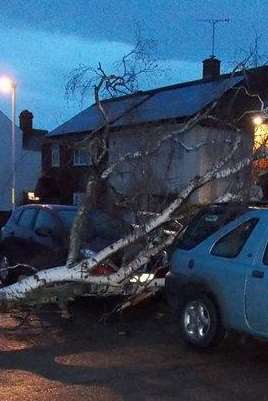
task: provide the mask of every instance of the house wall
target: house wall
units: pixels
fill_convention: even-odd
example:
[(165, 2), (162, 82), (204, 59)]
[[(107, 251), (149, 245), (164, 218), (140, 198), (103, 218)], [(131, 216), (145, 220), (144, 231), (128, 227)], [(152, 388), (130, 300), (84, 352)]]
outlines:
[[(145, 158), (121, 163), (114, 171), (110, 178), (109, 182), (123, 197), (127, 194), (132, 199), (137, 201), (137, 207), (148, 209), (159, 209), (167, 199), (173, 199), (189, 182), (195, 176), (202, 175), (224, 156), (231, 151), (234, 138), (238, 133), (230, 129), (216, 128), (204, 126), (196, 126), (191, 130), (177, 136), (177, 142), (170, 140), (163, 142), (158, 151)], [(132, 153), (136, 151), (150, 151), (156, 146), (157, 142), (170, 133), (180, 131), (182, 124), (162, 124), (158, 126), (127, 128), (111, 133), (109, 144), (109, 163), (111, 164), (127, 153)], [(51, 167), (51, 144), (46, 144), (43, 148), (43, 173), (56, 178), (62, 191), (60, 201), (64, 203), (73, 203), (73, 192), (84, 192), (86, 184), (86, 177), (89, 172), (88, 167), (79, 167), (73, 166), (72, 157), (72, 150), (70, 146), (61, 145), (61, 167)], [(233, 184), (233, 180), (227, 179), (216, 181), (203, 187), (191, 196), (191, 202), (196, 203), (204, 203), (214, 201), (229, 189)], [(249, 153), (252, 145), (251, 136), (243, 132), (243, 140), (240, 148), (241, 154)]]
[(26, 192), (34, 192), (37, 181), (41, 174), (41, 151), (26, 150), (24, 148), (22, 151), (22, 157), (20, 161), (18, 161), (17, 176), (17, 184), (19, 193), (18, 196), (19, 196), (18, 201), (22, 203), (23, 193)]
[[(16, 204), (20, 204), (23, 202), (24, 192), (30, 191), (34, 191), (36, 183), (41, 171), (41, 153), (28, 150), (24, 151), (22, 147), (22, 131), (18, 128), (16, 128)], [(11, 122), (2, 112), (0, 115), (0, 134), (1, 138), (0, 157), (0, 211), (6, 211), (10, 210), (12, 206), (11, 199), (12, 177), (12, 156), (11, 151), (12, 147), (11, 138)]]
[(52, 167), (51, 151), (52, 143), (49, 143), (45, 143), (42, 148), (42, 175), (53, 179), (57, 184), (57, 188), (54, 187), (55, 191), (48, 191), (49, 193), (45, 194), (45, 199), (42, 200), (49, 203), (52, 198), (53, 202), (68, 204), (73, 204), (73, 193), (81, 193), (85, 192), (86, 182), (89, 171), (89, 167), (83, 166), (73, 166), (73, 149), (71, 145), (64, 144), (60, 145), (60, 167)]
[[(110, 181), (117, 190), (123, 194), (129, 193), (135, 196), (139, 194), (146, 200), (152, 195), (158, 202), (162, 198), (174, 196), (186, 186), (193, 177), (203, 174), (232, 149), (232, 142), (237, 133), (231, 129), (215, 128), (196, 126), (191, 130), (176, 137), (180, 143), (170, 140), (165, 142), (157, 152), (145, 160), (134, 162), (125, 162), (114, 173)], [(163, 125), (158, 127), (140, 128), (119, 131), (112, 136), (110, 143), (110, 161), (112, 162), (129, 151), (150, 151), (155, 144), (168, 133), (181, 129), (182, 125)], [(225, 179), (208, 184), (191, 196), (191, 201), (204, 203), (213, 201), (222, 195), (230, 186), (230, 179)], [(250, 152), (251, 146), (251, 137), (244, 131), (242, 144), (240, 148), (241, 154)], [(197, 150), (189, 151), (190, 148), (195, 147), (205, 143)]]

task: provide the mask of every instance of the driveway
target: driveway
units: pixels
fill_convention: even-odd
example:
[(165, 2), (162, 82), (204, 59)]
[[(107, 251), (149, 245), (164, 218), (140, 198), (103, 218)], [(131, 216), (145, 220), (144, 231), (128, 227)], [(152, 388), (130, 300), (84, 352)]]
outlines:
[(176, 323), (163, 302), (146, 305), (126, 314), (119, 320), (107, 323), (100, 322), (100, 318), (107, 305), (88, 300), (73, 306), (74, 318), (72, 323), (63, 324), (55, 312), (33, 314), (31, 320), (15, 331), (10, 330), (18, 322), (8, 315), (0, 315), (1, 328), (0, 339), (0, 401), (43, 401), (117, 401), (121, 400), (132, 401), (176, 401), (180, 400), (217, 401), (238, 401), (267, 400), (268, 372), (268, 344), (249, 339), (242, 343), (238, 338), (231, 338), (213, 354), (192, 352), (179, 341)]

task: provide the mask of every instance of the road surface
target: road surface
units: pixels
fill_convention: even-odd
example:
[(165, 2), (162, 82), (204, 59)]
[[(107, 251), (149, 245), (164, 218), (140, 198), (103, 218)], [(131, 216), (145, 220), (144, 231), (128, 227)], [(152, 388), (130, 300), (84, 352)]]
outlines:
[(197, 353), (189, 350), (180, 342), (176, 322), (163, 304), (149, 305), (126, 315), (118, 321), (105, 323), (99, 321), (104, 307), (90, 302), (74, 306), (74, 322), (63, 325), (56, 313), (34, 314), (30, 321), (15, 331), (10, 330), (17, 322), (7, 315), (0, 315), (0, 401), (7, 401), (141, 401), (195, 401), (240, 401), (268, 400), (268, 344), (249, 339), (242, 343), (238, 338), (229, 340), (214, 353)]

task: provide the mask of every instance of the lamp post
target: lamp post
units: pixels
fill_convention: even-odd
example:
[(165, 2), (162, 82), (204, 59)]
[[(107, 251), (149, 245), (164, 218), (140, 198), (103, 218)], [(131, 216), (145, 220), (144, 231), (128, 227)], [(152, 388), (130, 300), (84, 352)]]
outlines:
[(11, 195), (11, 199), (12, 209), (14, 209), (16, 205), (16, 124), (16, 82), (11, 79), (8, 77), (4, 77), (0, 78), (0, 90), (7, 93), (11, 93), (12, 101), (12, 118), (11, 141), (11, 149), (12, 169), (12, 180)]

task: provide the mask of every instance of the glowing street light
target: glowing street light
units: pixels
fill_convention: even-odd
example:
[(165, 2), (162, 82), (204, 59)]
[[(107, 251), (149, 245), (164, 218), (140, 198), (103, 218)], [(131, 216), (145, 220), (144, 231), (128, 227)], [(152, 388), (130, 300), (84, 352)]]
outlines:
[(6, 93), (10, 93), (14, 85), (13, 81), (8, 77), (4, 76), (0, 78), (0, 85), (1, 91), (5, 92)]
[(0, 91), (4, 92), (5, 93), (11, 93), (12, 99), (12, 133), (11, 137), (12, 143), (12, 187), (11, 197), (12, 209), (14, 209), (16, 205), (16, 138), (15, 134), (16, 112), (16, 82), (11, 79), (5, 76), (0, 78)]

